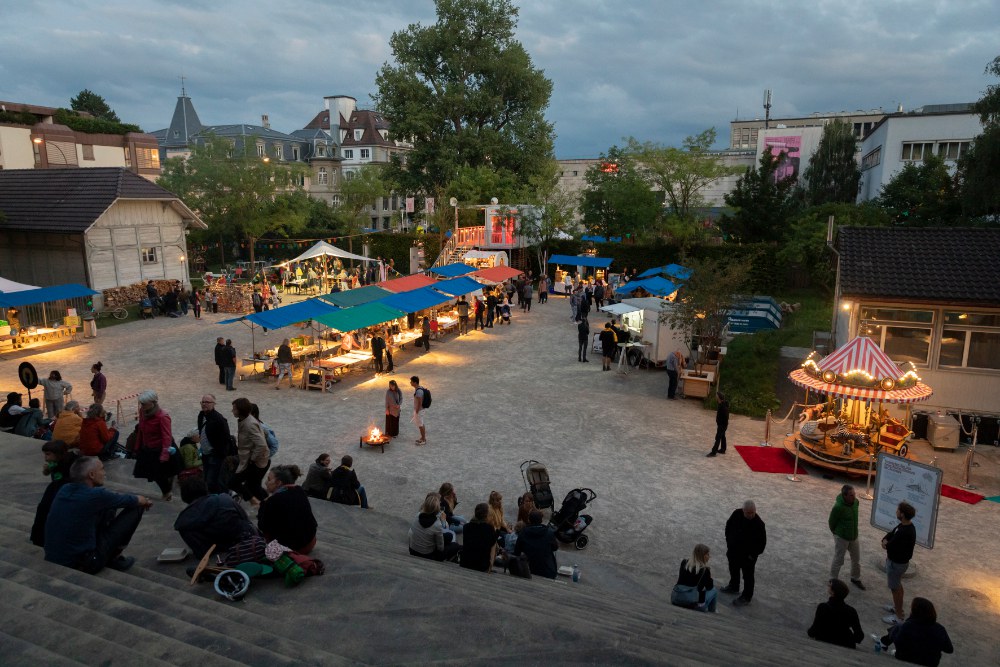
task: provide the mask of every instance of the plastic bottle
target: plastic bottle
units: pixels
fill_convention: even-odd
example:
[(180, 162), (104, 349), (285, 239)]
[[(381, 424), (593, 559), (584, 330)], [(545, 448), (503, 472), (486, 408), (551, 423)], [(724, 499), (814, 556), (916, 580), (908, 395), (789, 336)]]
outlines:
[(580, 578), (580, 569), (578, 565), (574, 564), (572, 574), (572, 582), (579, 582)]
[(872, 633), (871, 637), (873, 638), (874, 642), (874, 652), (879, 655), (882, 651), (882, 645), (880, 637), (877, 633)]

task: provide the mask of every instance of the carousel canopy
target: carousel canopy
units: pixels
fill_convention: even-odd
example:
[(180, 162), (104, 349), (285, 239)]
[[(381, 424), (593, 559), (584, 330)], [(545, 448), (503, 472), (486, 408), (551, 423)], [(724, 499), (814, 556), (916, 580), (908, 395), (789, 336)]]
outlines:
[(912, 403), (928, 399), (933, 393), (929, 386), (921, 382), (914, 369), (903, 372), (870, 338), (858, 336), (818, 362), (814, 361), (811, 354), (800, 368), (790, 373), (788, 378), (796, 385), (831, 396), (891, 403)]

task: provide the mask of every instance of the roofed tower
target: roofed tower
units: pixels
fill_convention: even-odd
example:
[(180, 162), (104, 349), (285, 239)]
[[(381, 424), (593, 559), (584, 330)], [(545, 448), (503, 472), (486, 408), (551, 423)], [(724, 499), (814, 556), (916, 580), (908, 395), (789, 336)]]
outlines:
[(187, 147), (193, 136), (201, 132), (204, 128), (194, 108), (191, 98), (187, 96), (182, 86), (182, 93), (178, 98), (171, 122), (166, 132), (166, 136), (162, 138), (162, 147)]

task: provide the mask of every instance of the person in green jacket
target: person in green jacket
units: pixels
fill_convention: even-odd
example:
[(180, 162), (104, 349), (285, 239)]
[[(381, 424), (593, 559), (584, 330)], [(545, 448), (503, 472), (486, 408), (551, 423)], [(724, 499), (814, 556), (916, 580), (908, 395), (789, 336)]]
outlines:
[(851, 485), (845, 484), (837, 498), (829, 516), (828, 523), (835, 540), (835, 549), (833, 561), (831, 567), (831, 579), (838, 579), (840, 570), (844, 562), (846, 552), (850, 554), (851, 562), (851, 582), (861, 590), (867, 589), (861, 581), (860, 556), (860, 550), (858, 540), (858, 505), (855, 488)]

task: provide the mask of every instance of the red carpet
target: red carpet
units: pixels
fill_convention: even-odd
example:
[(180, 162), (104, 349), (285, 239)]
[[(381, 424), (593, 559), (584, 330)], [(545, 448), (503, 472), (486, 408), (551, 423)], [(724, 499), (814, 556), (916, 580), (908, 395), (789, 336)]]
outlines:
[(960, 488), (944, 484), (942, 484), (941, 491), (941, 496), (953, 499), (970, 504), (975, 504), (983, 500), (984, 496), (980, 494), (971, 492)]
[[(782, 447), (744, 446), (735, 446), (736, 450), (742, 457), (750, 469), (755, 472), (793, 474), (795, 457)], [(804, 468), (802, 461), (800, 459), (797, 473), (804, 475), (808, 474)]]

